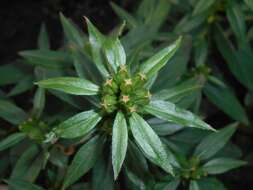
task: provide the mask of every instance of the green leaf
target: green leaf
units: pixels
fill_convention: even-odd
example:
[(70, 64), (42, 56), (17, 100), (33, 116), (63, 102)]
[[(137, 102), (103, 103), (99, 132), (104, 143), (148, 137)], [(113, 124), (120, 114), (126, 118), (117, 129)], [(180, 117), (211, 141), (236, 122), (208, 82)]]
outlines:
[(43, 112), (45, 104), (45, 90), (42, 88), (38, 88), (35, 93), (34, 99), (33, 102), (33, 115), (37, 118), (39, 118)]
[(89, 20), (90, 19), (85, 18), (87, 23), (89, 36), (89, 40), (91, 47), (92, 57), (95, 64), (100, 72), (104, 78), (108, 78), (109, 76), (109, 74), (104, 64), (103, 65), (102, 47), (104, 42), (104, 38), (105, 38), (98, 30)]
[(128, 140), (128, 133), (127, 124), (123, 113), (122, 112), (118, 112), (115, 119), (113, 126), (112, 143), (112, 162), (114, 173), (114, 179), (116, 180), (120, 171), (126, 155)]
[(200, 186), (199, 188), (197, 181), (193, 180), (190, 181), (189, 190), (200, 190)]
[(75, 25), (61, 13), (60, 12), (60, 17), (64, 32), (65, 35), (68, 41), (73, 43), (77, 45), (81, 48), (85, 47), (84, 46), (84, 38), (83, 38)]
[(174, 174), (173, 169), (169, 159), (165, 148), (158, 136), (157, 136), (153, 130), (143, 118), (136, 113), (133, 113), (131, 117), (130, 118), (130, 125), (132, 133), (137, 143), (141, 148), (147, 157), (149, 159), (157, 165), (159, 166), (169, 173)]
[(245, 111), (243, 107), (231, 89), (230, 89), (226, 86), (224, 87), (216, 85), (211, 83), (207, 83), (204, 88), (204, 92), (205, 94), (212, 103), (213, 103), (219, 108), (227, 114), (234, 119), (239, 121), (247, 125), (249, 122)]
[(77, 95), (95, 95), (98, 93), (99, 89), (99, 87), (91, 82), (87, 80), (79, 78), (73, 77), (58, 77), (56, 78), (52, 78), (40, 81), (34, 84), (36, 84), (40, 86), (40, 87), (45, 88), (57, 90), (70, 94)]
[(126, 61), (126, 55), (123, 47), (121, 44), (120, 40), (117, 38), (112, 38), (108, 37), (105, 41), (103, 45), (104, 52), (108, 62), (114, 71), (116, 73), (120, 65), (125, 65)]
[(228, 7), (226, 10), (227, 17), (232, 28), (237, 38), (238, 43), (240, 44), (246, 41), (246, 25), (244, 20), (244, 16), (241, 10), (240, 9), (239, 5), (233, 1), (229, 1), (228, 3)]
[(146, 74), (148, 78), (157, 73), (161, 68), (165, 66), (167, 62), (171, 59), (176, 52), (179, 47), (180, 46), (182, 37), (179, 37), (174, 43), (167, 47), (161, 50), (146, 61), (142, 64), (141, 63), (140, 71), (141, 73)]
[(64, 179), (63, 188), (61, 189), (65, 189), (67, 188), (74, 183), (90, 170), (94, 165), (98, 157), (99, 153), (99, 149), (101, 141), (101, 139), (97, 136), (93, 137), (93, 138), (83, 145), (81, 147), (75, 155), (69, 167), (68, 167), (66, 175)]
[(89, 110), (91, 111), (85, 111), (75, 115), (67, 120), (63, 122), (58, 126), (54, 129), (54, 133), (55, 132), (57, 136), (64, 138), (74, 138), (86, 135), (88, 133), (94, 128), (101, 119), (101, 116), (93, 110)]
[(204, 86), (195, 78), (191, 78), (189, 79), (184, 81), (176, 85), (171, 88), (162, 90), (152, 96), (152, 99), (167, 100), (171, 102), (176, 103), (178, 102), (185, 97), (189, 96), (192, 93), (200, 91), (200, 89)]
[(202, 160), (206, 160), (213, 156), (221, 149), (226, 145), (229, 140), (236, 130), (236, 127), (234, 126), (228, 126), (217, 132), (209, 135), (201, 141), (199, 145), (196, 148), (194, 152), (194, 155)]
[[(18, 82), (23, 78), (27, 75), (26, 74), (13, 64), (6, 64), (1, 66), (0, 67), (0, 86), (11, 84)], [(12, 74), (9, 73), (14, 73)]]
[(18, 160), (12, 172), (10, 179), (13, 180), (19, 179), (22, 180), (26, 180), (30, 182), (36, 181), (35, 180), (39, 174), (40, 170), (41, 170), (43, 165), (43, 161), (42, 156), (43, 156), (43, 152), (40, 154), (39, 152), (41, 151), (37, 146), (33, 145), (34, 146), (30, 146), (22, 155)]
[(24, 180), (12, 179), (14, 180), (8, 180), (7, 182), (9, 186), (10, 189), (13, 190), (43, 190), (43, 188), (39, 186), (36, 185)]
[(48, 34), (46, 30), (46, 27), (44, 23), (41, 25), (41, 27), (38, 40), (38, 45), (39, 49), (50, 49), (50, 44)]
[(20, 79), (20, 80), (11, 90), (8, 94), (8, 96), (15, 96), (20, 94), (32, 88), (33, 86), (33, 77), (29, 76), (26, 77), (22, 79)]
[(208, 12), (206, 11), (215, 4), (216, 0), (199, 0), (196, 5), (194, 9), (193, 14), (194, 15), (200, 14), (204, 12)]
[(128, 28), (134, 28), (138, 26), (138, 21), (131, 15), (123, 9), (113, 2), (110, 2), (110, 4), (115, 13), (121, 18), (121, 19), (126, 21), (128, 26), (130, 27)]
[(244, 0), (244, 1), (249, 8), (251, 8), (252, 12), (253, 10), (253, 0)]
[(174, 123), (184, 126), (192, 127), (209, 130), (215, 130), (209, 125), (203, 121), (197, 116), (190, 112), (177, 107), (176, 106), (175, 104), (169, 102), (161, 101), (151, 101), (149, 105), (145, 106), (144, 110), (149, 113), (161, 119)]
[(215, 190), (213, 189), (218, 190), (227, 190), (221, 182), (215, 178), (203, 178), (199, 180), (197, 180), (197, 181), (199, 188), (199, 190)]
[(19, 124), (25, 120), (26, 120), (27, 116), (27, 114), (20, 108), (16, 106), (16, 105), (9, 101), (5, 100), (0, 100), (0, 118), (2, 118), (6, 120), (11, 123), (16, 125)]
[(205, 165), (204, 163), (203, 169), (210, 174), (221, 174), (226, 172), (232, 169), (234, 169), (243, 166), (247, 164), (247, 162), (240, 160), (238, 160), (230, 158), (215, 158), (215, 159), (208, 161)]
[(2, 151), (9, 148), (23, 140), (26, 136), (24, 133), (16, 132), (18, 133), (14, 133), (10, 135), (4, 139), (0, 141), (0, 151)]
[(19, 55), (23, 57), (27, 60), (27, 63), (37, 66), (40, 66), (46, 68), (53, 69), (57, 69), (61, 68), (68, 67), (71, 65), (71, 57), (65, 52), (51, 50), (43, 49), (39, 49), (37, 50), (27, 50), (19, 52)]

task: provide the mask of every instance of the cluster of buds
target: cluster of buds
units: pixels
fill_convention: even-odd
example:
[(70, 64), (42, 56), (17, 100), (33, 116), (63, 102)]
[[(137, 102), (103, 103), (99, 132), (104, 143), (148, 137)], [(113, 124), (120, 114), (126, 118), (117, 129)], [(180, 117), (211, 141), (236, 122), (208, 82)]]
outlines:
[(19, 130), (24, 133), (31, 139), (35, 141), (40, 144), (41, 143), (45, 140), (45, 134), (47, 134), (49, 130), (48, 125), (47, 125), (43, 122), (38, 120), (38, 119), (29, 118), (28, 120), (19, 125)]
[(193, 157), (188, 161), (190, 162), (186, 165), (189, 166), (185, 169), (183, 170), (182, 171), (181, 175), (185, 180), (196, 179), (194, 180), (199, 179), (202, 177), (206, 177), (207, 176), (207, 172), (203, 170), (200, 166), (200, 160), (198, 158), (194, 157)]
[(140, 111), (143, 106), (149, 103), (151, 97), (150, 93), (144, 86), (147, 81), (146, 77), (143, 73), (138, 73), (132, 77), (127, 69), (124, 65), (119, 68), (117, 73), (110, 78), (105, 81), (101, 90), (101, 105), (103, 112), (108, 114), (112, 113), (117, 110), (120, 110), (127, 114), (133, 112)]

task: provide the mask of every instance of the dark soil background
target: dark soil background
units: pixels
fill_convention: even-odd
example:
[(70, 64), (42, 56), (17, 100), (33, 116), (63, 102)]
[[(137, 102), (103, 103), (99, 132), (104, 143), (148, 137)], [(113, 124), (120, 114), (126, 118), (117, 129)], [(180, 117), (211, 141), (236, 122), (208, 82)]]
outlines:
[[(0, 56), (1, 60), (0, 64), (5, 64), (15, 60), (18, 57), (17, 52), (21, 50), (37, 48), (37, 39), (41, 24), (45, 23), (50, 36), (51, 43), (53, 48), (57, 48), (61, 44), (62, 36), (62, 30), (59, 18), (59, 12), (63, 12), (65, 16), (70, 17), (81, 29), (86, 30), (83, 18), (84, 15), (91, 19), (101, 31), (108, 32), (119, 20), (112, 10), (108, 0), (7, 0), (2, 0), (0, 8)], [(229, 190), (251, 190), (253, 186), (253, 168), (251, 163), (250, 166), (234, 170), (220, 177), (221, 179)], [(249, 133), (243, 130), (239, 130), (237, 134), (233, 139), (236, 144), (240, 146), (247, 160), (253, 160), (253, 150), (252, 129)], [(218, 128), (224, 126), (230, 119), (222, 113), (218, 113), (211, 117), (208, 121), (209, 122)], [(114, 0), (115, 3), (119, 4), (128, 10), (132, 10), (136, 8), (138, 1), (130, 0)], [(242, 94), (243, 88), (228, 71), (226, 75), (229, 80), (232, 84), (240, 89), (237, 93), (238, 95)]]

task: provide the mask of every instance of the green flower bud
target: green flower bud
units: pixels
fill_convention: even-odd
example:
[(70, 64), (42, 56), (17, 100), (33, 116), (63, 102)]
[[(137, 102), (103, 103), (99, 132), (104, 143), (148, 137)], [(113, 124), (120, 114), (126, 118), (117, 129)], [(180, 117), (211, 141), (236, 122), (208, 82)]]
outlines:
[(120, 87), (121, 92), (126, 93), (128, 93), (132, 91), (133, 90), (133, 86), (132, 79), (130, 78), (126, 79), (124, 79), (121, 84)]
[(134, 88), (144, 87), (142, 86), (146, 83), (147, 79), (145, 74), (139, 73), (135, 75), (133, 79), (133, 84)]

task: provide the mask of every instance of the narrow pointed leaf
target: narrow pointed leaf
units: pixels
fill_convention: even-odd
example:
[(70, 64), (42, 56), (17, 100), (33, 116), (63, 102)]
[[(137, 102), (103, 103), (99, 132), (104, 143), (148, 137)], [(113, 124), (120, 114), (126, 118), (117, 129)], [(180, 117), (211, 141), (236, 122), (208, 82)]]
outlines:
[(114, 173), (114, 179), (116, 180), (117, 177), (120, 171), (126, 155), (128, 140), (128, 133), (127, 124), (123, 114), (124, 113), (118, 112), (115, 119), (113, 127), (112, 142), (112, 161)]
[(212, 6), (213, 6), (216, 1), (217, 0), (198, 0), (193, 12), (193, 15), (195, 15), (205, 12)]
[(39, 49), (37, 50), (27, 50), (19, 52), (19, 54), (27, 60), (27, 63), (37, 66), (40, 66), (45, 68), (56, 69), (69, 67), (71, 64), (71, 57), (65, 52), (58, 51), (52, 50), (43, 49)]
[[(24, 78), (25, 76), (26, 78), (26, 74), (20, 69), (13, 64), (4, 64), (6, 65), (1, 65), (0, 68), (0, 86), (11, 84), (18, 82)], [(16, 73), (11, 75), (10, 74), (10, 73)]]
[(238, 160), (230, 158), (215, 158), (215, 159), (208, 161), (205, 165), (204, 163), (203, 169), (210, 174), (221, 174), (233, 169), (243, 166), (247, 164), (247, 162), (240, 160)]
[(199, 186), (198, 185), (197, 181), (193, 180), (190, 181), (189, 190), (200, 190)]
[(88, 133), (92, 130), (101, 119), (101, 116), (93, 110), (89, 110), (91, 111), (87, 111), (79, 113), (60, 124), (58, 127), (56, 127), (54, 131), (58, 137), (67, 138), (74, 138), (86, 135)]
[(179, 47), (180, 46), (182, 37), (179, 37), (173, 44), (161, 50), (153, 56), (146, 61), (141, 65), (140, 72), (147, 75), (148, 78), (157, 73), (161, 68), (165, 66), (167, 62), (171, 59), (176, 52)]
[(43, 88), (58, 90), (69, 94), (78, 95), (94, 95), (98, 93), (99, 87), (91, 82), (87, 80), (79, 78), (71, 77), (58, 77), (56, 78), (52, 78), (40, 81), (35, 84), (39, 84), (38, 85)]
[(41, 49), (50, 49), (50, 45), (49, 40), (48, 33), (47, 33), (45, 24), (43, 23), (41, 26), (41, 27), (38, 40), (38, 47)]
[(121, 43), (118, 38), (107, 38), (105, 41), (105, 43), (103, 45), (104, 52), (108, 62), (113, 69), (116, 74), (118, 68), (120, 65), (124, 65), (126, 62), (126, 55), (123, 47), (121, 44)]
[(9, 186), (10, 189), (13, 190), (44, 190), (43, 188), (27, 181), (23, 180), (14, 179), (12, 180), (8, 180), (7, 182)]
[(149, 159), (157, 165), (159, 166), (169, 173), (173, 174), (173, 168), (171, 164), (164, 146), (159, 138), (155, 133), (153, 130), (143, 118), (136, 113), (135, 114), (134, 112), (130, 118), (130, 125), (132, 133), (137, 143), (141, 148), (143, 152), (147, 155), (148, 159)]
[(19, 124), (25, 120), (26, 120), (27, 116), (27, 114), (20, 108), (16, 106), (16, 105), (9, 101), (5, 100), (0, 100), (0, 118), (2, 118), (6, 120), (11, 123), (16, 125)]
[(66, 36), (67, 40), (77, 45), (81, 48), (84, 46), (84, 40), (81, 35), (80, 33), (74, 24), (69, 21), (71, 20), (69, 20), (61, 13), (60, 12), (60, 17), (64, 32), (65, 36)]
[(99, 148), (101, 144), (101, 139), (97, 136), (93, 137), (93, 138), (83, 145), (81, 147), (76, 154), (67, 170), (63, 185), (63, 189), (65, 189), (67, 188), (74, 183), (81, 177), (91, 169), (94, 165), (98, 157), (99, 153)]
[(144, 108), (146, 112), (147, 112), (161, 119), (177, 124), (184, 126), (192, 127), (209, 130), (214, 130), (212, 127), (203, 121), (197, 116), (190, 112), (186, 110), (176, 107), (176, 105), (170, 102), (160, 101), (156, 100), (158, 101), (151, 101), (151, 103)]
[(103, 63), (102, 48), (104, 41), (104, 37), (92, 23), (86, 18), (87, 26), (88, 26), (89, 40), (91, 47), (92, 56), (93, 60), (103, 77), (107, 78), (109, 75), (109, 74), (104, 64)]
[(236, 130), (236, 127), (234, 126), (229, 126), (215, 133), (213, 133), (204, 138), (196, 148), (193, 154), (202, 160), (204, 160), (208, 159), (213, 156), (226, 145), (229, 140)]
[(26, 136), (24, 133), (16, 132), (18, 133), (14, 133), (10, 135), (4, 139), (0, 141), (0, 151), (2, 151), (8, 148), (9, 148), (23, 140)]

